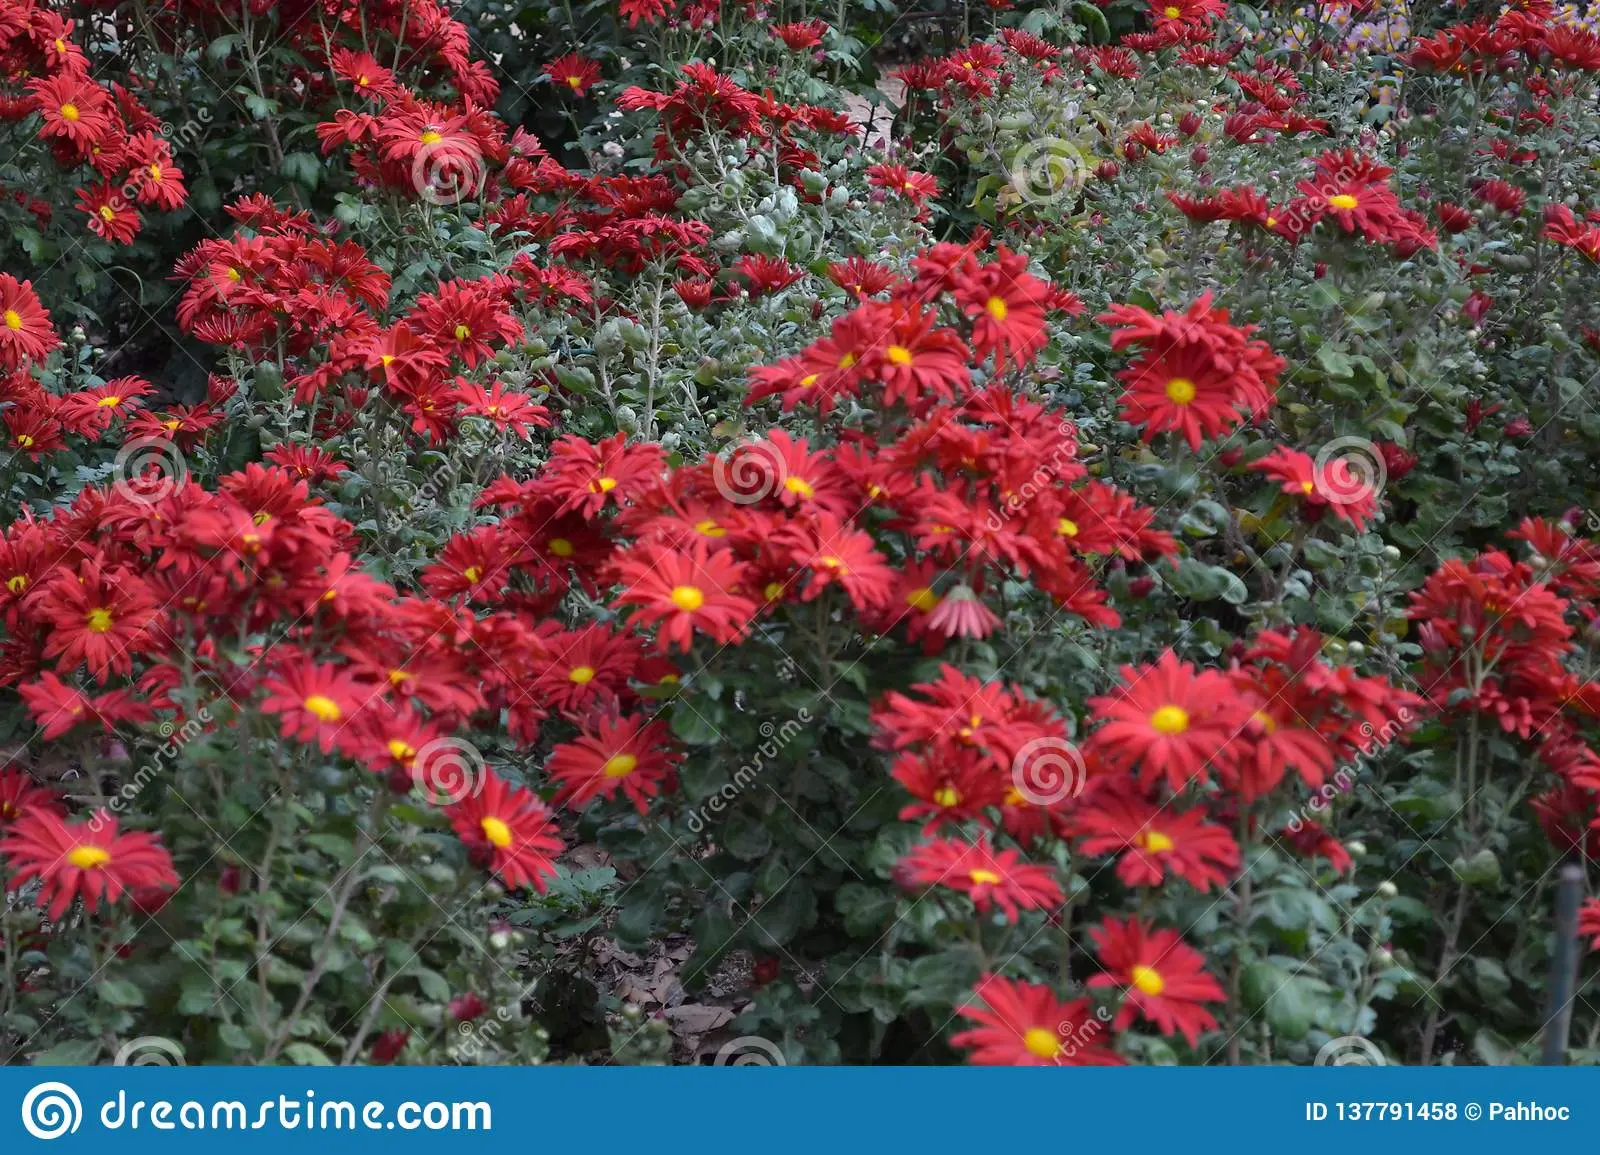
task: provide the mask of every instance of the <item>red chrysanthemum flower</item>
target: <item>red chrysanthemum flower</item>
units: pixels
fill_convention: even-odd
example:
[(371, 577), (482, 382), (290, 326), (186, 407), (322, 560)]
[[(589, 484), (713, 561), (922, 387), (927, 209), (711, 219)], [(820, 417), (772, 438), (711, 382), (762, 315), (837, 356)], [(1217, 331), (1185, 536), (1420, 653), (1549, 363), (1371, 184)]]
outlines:
[(1079, 851), (1088, 856), (1118, 853), (1117, 876), (1127, 886), (1159, 886), (1169, 873), (1203, 891), (1226, 885), (1242, 861), (1240, 849), (1227, 829), (1207, 821), (1202, 809), (1178, 810), (1154, 804), (1133, 791), (1101, 790), (1066, 817), (1067, 830), (1080, 838)]
[(1063, 1002), (1047, 987), (985, 974), (974, 990), (983, 1005), (968, 1004), (959, 1013), (975, 1025), (950, 1037), (952, 1045), (973, 1050), (968, 1062), (981, 1065), (1031, 1066), (1098, 1066), (1123, 1065), (1125, 1061), (1111, 1049), (1108, 1026), (1095, 1015), (1087, 998)]
[(9, 274), (0, 273), (0, 369), (13, 370), (28, 362), (42, 361), (58, 346), (59, 340), (49, 316), (33, 289), (30, 281), (19, 281)]
[(995, 851), (985, 835), (974, 844), (956, 840), (934, 840), (919, 845), (898, 861), (894, 872), (903, 888), (942, 886), (968, 893), (980, 913), (996, 905), (1012, 922), (1018, 918), (1019, 909), (1043, 909), (1059, 906), (1064, 899), (1051, 867), (1026, 863), (1015, 849)]
[(102, 809), (83, 822), (70, 823), (48, 808), (35, 806), (10, 825), (0, 841), (0, 855), (10, 862), (13, 872), (7, 886), (14, 891), (35, 878), (42, 884), (39, 898), (49, 919), (61, 920), (75, 898), (82, 898), (86, 912), (93, 913), (101, 902), (115, 902), (127, 891), (158, 890), (177, 887), (179, 881), (169, 856), (153, 835), (140, 832), (120, 833), (118, 820)]
[(1142, 784), (1164, 778), (1173, 791), (1183, 790), (1191, 781), (1208, 782), (1210, 766), (1244, 722), (1235, 693), (1225, 675), (1213, 670), (1197, 671), (1168, 649), (1153, 666), (1121, 668), (1123, 685), (1113, 694), (1091, 698), (1088, 705), (1104, 723), (1089, 739), (1089, 746), (1110, 766), (1137, 771)]
[(485, 773), (480, 790), (445, 810), (453, 827), (475, 861), (495, 874), (510, 888), (531, 887), (543, 894), (549, 880), (557, 875), (553, 859), (565, 849), (550, 809), (527, 789), (513, 786), (492, 773)]
[(23, 771), (3, 768), (0, 772), (0, 828), (7, 826), (30, 814), (42, 809), (59, 814), (60, 808), (55, 795), (37, 784)]
[(554, 746), (545, 765), (552, 781), (558, 786), (555, 802), (581, 809), (598, 798), (611, 798), (622, 791), (643, 816), (647, 811), (649, 800), (670, 783), (679, 755), (670, 749), (670, 735), (664, 723), (637, 716), (603, 716), (584, 726), (580, 738)]
[(1088, 987), (1125, 987), (1125, 998), (1114, 1025), (1123, 1030), (1138, 1014), (1154, 1024), (1165, 1035), (1181, 1032), (1192, 1048), (1197, 1045), (1201, 1033), (1217, 1026), (1215, 1017), (1200, 1004), (1224, 1000), (1224, 991), (1204, 968), (1203, 956), (1183, 942), (1177, 931), (1148, 927), (1141, 919), (1109, 919), (1089, 932), (1107, 972), (1089, 978)]
[(263, 712), (280, 716), (280, 727), (287, 737), (314, 744), (325, 754), (332, 752), (342, 732), (365, 704), (375, 696), (375, 691), (359, 682), (347, 668), (315, 663), (302, 655), (293, 655), (280, 662), (274, 674), (262, 680), (267, 693), (261, 705)]
[(614, 564), (616, 578), (624, 587), (614, 602), (619, 606), (639, 606), (632, 620), (634, 625), (657, 625), (660, 648), (690, 649), (696, 631), (722, 645), (744, 637), (757, 611), (757, 603), (740, 591), (747, 569), (728, 549), (713, 552), (701, 541), (684, 551), (650, 545), (638, 546), (620, 555)]
[(600, 78), (601, 70), (598, 63), (573, 52), (564, 55), (546, 64), (543, 71), (559, 89), (577, 95), (582, 95)]

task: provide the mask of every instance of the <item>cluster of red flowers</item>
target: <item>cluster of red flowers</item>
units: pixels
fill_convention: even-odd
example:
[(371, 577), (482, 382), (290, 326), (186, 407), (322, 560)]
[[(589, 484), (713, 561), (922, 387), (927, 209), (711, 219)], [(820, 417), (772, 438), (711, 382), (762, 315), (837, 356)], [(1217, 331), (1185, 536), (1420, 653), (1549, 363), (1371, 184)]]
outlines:
[(1134, 305), (1116, 305), (1100, 317), (1101, 322), (1115, 326), (1111, 341), (1113, 351), (1137, 346), (1141, 354), (1117, 375), (1127, 388), (1120, 399), (1124, 419), (1144, 427), (1147, 442), (1161, 431), (1178, 431), (1196, 451), (1204, 439), (1224, 436), (1248, 419), (1261, 420), (1273, 404), (1278, 376), (1286, 363), (1262, 341), (1252, 337), (1253, 327), (1231, 325), (1226, 309), (1213, 308), (1209, 291), (1180, 313), (1168, 311), (1158, 316)]
[(1351, 150), (1325, 152), (1314, 158), (1314, 176), (1297, 184), (1300, 195), (1274, 207), (1251, 185), (1194, 195), (1169, 190), (1166, 197), (1194, 222), (1228, 221), (1258, 227), (1298, 244), (1319, 222), (1328, 221), (1345, 233), (1356, 234), (1376, 244), (1388, 245), (1397, 256), (1406, 257), (1423, 248), (1437, 248), (1437, 238), (1420, 213), (1402, 206), (1389, 181), (1393, 170)]
[[(17, 122), (37, 114), (39, 139), (48, 145), (53, 159), (64, 171), (87, 171), (86, 184), (77, 190), (78, 208), (86, 214), (88, 228), (115, 244), (130, 244), (142, 229), (141, 207), (170, 212), (186, 203), (186, 188), (162, 124), (124, 85), (96, 81), (87, 57), (73, 39), (74, 23), (46, 5), (10, 2), (0, 4), (0, 68), (12, 77), (28, 77), (25, 90), (0, 93), (0, 119)], [(42, 223), (48, 223), (53, 209), (48, 203), (24, 192), (19, 197)]]
[(1563, 851), (1585, 840), (1585, 831), (1596, 814), (1595, 791), (1600, 790), (1600, 758), (1584, 735), (1584, 727), (1600, 715), (1600, 689), (1567, 669), (1578, 648), (1568, 612), (1577, 612), (1590, 623), (1600, 616), (1594, 600), (1600, 593), (1600, 551), (1588, 540), (1574, 536), (1567, 525), (1529, 517), (1510, 535), (1531, 550), (1530, 562), (1517, 561), (1501, 550), (1489, 550), (1468, 559), (1449, 559), (1412, 595), (1409, 615), (1416, 623), (1425, 658), (1421, 681), (1433, 703), (1482, 713), (1506, 732), (1537, 743), (1539, 760), (1559, 778), (1560, 785), (1534, 803), (1552, 839)]
[[(1021, 853), (1043, 836), (1067, 838), (1085, 858), (1118, 855), (1117, 874), (1128, 887), (1160, 886), (1171, 874), (1202, 890), (1226, 884), (1241, 863), (1239, 845), (1213, 816), (1228, 819), (1291, 780), (1310, 788), (1322, 787), (1338, 763), (1373, 754), (1401, 733), (1424, 704), (1421, 698), (1323, 659), (1324, 639), (1312, 630), (1287, 634), (1265, 630), (1240, 651), (1228, 670), (1197, 670), (1168, 652), (1151, 666), (1123, 668), (1121, 685), (1088, 703), (1096, 728), (1080, 750), (1069, 741), (1065, 724), (1044, 706), (1002, 686), (980, 682), (946, 665), (938, 681), (888, 695), (873, 715), (878, 744), (896, 752), (891, 776), (912, 796), (900, 818), (923, 821), (928, 839), (901, 860), (895, 874), (907, 888), (939, 887), (966, 894), (979, 912), (996, 906), (1007, 918), (1060, 903), (1061, 891), (1052, 868), (1026, 862)], [(1090, 931), (1106, 971), (1088, 982), (1124, 990), (1116, 1029), (1141, 1016), (1165, 1034), (1182, 1033), (1192, 1046), (1216, 1022), (1204, 1005), (1224, 996), (1196, 953), (1173, 931), (1112, 917)], [(1087, 1036), (1069, 1039), (1088, 1023), (1085, 1004), (1057, 1004), (1047, 989), (988, 976), (975, 992), (986, 1006), (963, 1012), (980, 1026), (952, 1040), (975, 1049), (974, 1062), (1059, 1063), (1106, 1061), (1104, 1021)], [(1289, 844), (1300, 853), (1326, 855), (1342, 870), (1349, 858), (1318, 830)], [(996, 848), (994, 837), (1014, 839), (1020, 849)], [(1047, 1004), (1058, 1017), (1041, 1021), (1034, 1011)]]
[(1420, 71), (1472, 73), (1509, 70), (1511, 61), (1519, 58), (1536, 93), (1546, 91), (1545, 84), (1560, 81), (1562, 73), (1600, 71), (1600, 37), (1588, 28), (1557, 20), (1557, 9), (1552, 0), (1518, 0), (1492, 20), (1486, 17), (1451, 25), (1432, 35), (1414, 40), (1407, 58), (1410, 65)]

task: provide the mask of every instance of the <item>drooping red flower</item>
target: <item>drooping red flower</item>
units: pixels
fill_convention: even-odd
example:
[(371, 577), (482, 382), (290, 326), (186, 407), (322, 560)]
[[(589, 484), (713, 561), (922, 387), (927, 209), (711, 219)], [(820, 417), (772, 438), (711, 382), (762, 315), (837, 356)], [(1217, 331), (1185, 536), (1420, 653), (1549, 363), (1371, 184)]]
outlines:
[(118, 820), (103, 809), (82, 822), (69, 822), (47, 807), (34, 806), (6, 827), (0, 842), (0, 856), (9, 861), (13, 871), (7, 885), (13, 892), (35, 878), (42, 884), (39, 898), (49, 919), (60, 920), (76, 897), (83, 900), (86, 911), (92, 914), (101, 902), (116, 902), (128, 891), (176, 888), (179, 881), (169, 856), (152, 834), (138, 832), (120, 833)]
[(963, 1007), (959, 1013), (974, 1025), (950, 1037), (952, 1045), (973, 1050), (968, 1062), (980, 1065), (1033, 1066), (1096, 1066), (1125, 1065), (1110, 1045), (1111, 1037), (1107, 1024), (1095, 1014), (1088, 999), (1061, 1001), (1048, 987), (986, 974), (973, 991), (981, 1002)]
[(1137, 917), (1121, 921), (1113, 917), (1088, 931), (1108, 972), (1090, 977), (1088, 987), (1124, 987), (1124, 1000), (1114, 1025), (1123, 1030), (1138, 1014), (1155, 1025), (1165, 1036), (1180, 1032), (1194, 1048), (1202, 1032), (1217, 1027), (1216, 1018), (1201, 1004), (1223, 1000), (1226, 994), (1205, 968), (1202, 955), (1184, 942), (1176, 930), (1150, 927)]

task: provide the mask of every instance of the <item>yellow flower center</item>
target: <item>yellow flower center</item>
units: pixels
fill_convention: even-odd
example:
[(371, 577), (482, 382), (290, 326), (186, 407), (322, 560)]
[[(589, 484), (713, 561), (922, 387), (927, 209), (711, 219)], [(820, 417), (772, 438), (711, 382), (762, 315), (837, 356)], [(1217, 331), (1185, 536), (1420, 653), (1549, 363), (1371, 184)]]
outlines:
[(23, 322), (19, 313), (16, 310), (8, 309), (4, 312), (3, 317), (6, 327), (14, 331), (20, 330), (23, 326)]
[(1192, 380), (1180, 377), (1176, 377), (1168, 381), (1165, 387), (1165, 393), (1169, 400), (1179, 405), (1186, 405), (1192, 402), (1196, 395), (1196, 388)]
[(369, 86), (370, 82), (370, 78), (365, 74), (362, 74), (357, 77), (356, 82), (358, 86), (365, 87)]
[(123, 398), (115, 395), (111, 395), (99, 399), (96, 403), (97, 407), (102, 408), (115, 408), (121, 404)]
[(695, 528), (698, 533), (711, 538), (720, 538), (726, 536), (726, 530), (713, 519), (707, 518), (696, 523)]
[(821, 374), (812, 373), (802, 378), (798, 384), (803, 388), (808, 388), (815, 385)]
[(153, 180), (160, 181), (162, 178), (162, 170), (159, 164), (153, 163), (149, 167), (150, 174)]
[(1182, 10), (1176, 6), (1170, 5), (1164, 8), (1164, 15), (1170, 19), (1176, 19), (1182, 16)]
[(1055, 1059), (1059, 1053), (1061, 1048), (1060, 1040), (1054, 1031), (1040, 1026), (1026, 1030), (1022, 1038), (1025, 1049), (1035, 1056), (1042, 1059)]
[(566, 78), (569, 86), (575, 90), (579, 89), (582, 84), (582, 78), (577, 75), (571, 75)]
[(789, 477), (785, 482), (786, 490), (808, 500), (814, 497), (815, 490), (808, 481), (798, 477)]
[(932, 799), (939, 806), (948, 808), (958, 805), (961, 800), (961, 795), (953, 786), (941, 786), (933, 792)]
[(939, 603), (939, 597), (929, 588), (923, 587), (911, 591), (906, 597), (907, 604), (923, 612), (931, 612)]
[(107, 632), (113, 627), (114, 621), (113, 616), (109, 610), (102, 608), (90, 609), (86, 619), (88, 627), (93, 633), (102, 634)]
[(465, 341), (472, 336), (472, 331), (469, 326), (462, 324), (458, 324), (454, 330), (454, 336), (457, 341)]
[(1066, 517), (1058, 519), (1057, 532), (1059, 536), (1074, 537), (1079, 534), (1079, 527), (1076, 522)]
[(769, 602), (776, 601), (782, 597), (784, 590), (782, 583), (775, 581), (771, 581), (764, 588), (763, 593), (765, 600)]
[(590, 487), (591, 492), (600, 493), (608, 493), (617, 487), (618, 483), (616, 479), (602, 476), (591, 482)]
[(1175, 845), (1174, 841), (1168, 836), (1161, 832), (1153, 830), (1145, 830), (1135, 837), (1135, 842), (1142, 850), (1152, 853), (1161, 853), (1171, 851)]
[(115, 211), (108, 205), (101, 205), (98, 210), (98, 214), (104, 221), (109, 222), (114, 220), (116, 215)]
[(580, 665), (570, 670), (568, 676), (570, 682), (580, 685), (586, 685), (596, 676), (596, 671), (592, 666)]
[(430, 129), (423, 132), (419, 138), (420, 143), (427, 145), (435, 144), (443, 139), (442, 134), (434, 130)]
[(969, 871), (969, 878), (975, 885), (997, 885), (1002, 882), (1002, 878), (998, 873), (985, 869), (980, 868)]
[(325, 723), (338, 722), (342, 717), (342, 711), (339, 705), (332, 699), (324, 695), (311, 695), (306, 698), (303, 704), (305, 709), (319, 720)]
[(1174, 705), (1164, 705), (1156, 710), (1150, 717), (1151, 726), (1158, 732), (1164, 735), (1176, 735), (1184, 733), (1189, 727), (1190, 719), (1188, 712), (1181, 707)]
[(1341, 193), (1328, 197), (1328, 203), (1331, 207), (1347, 211), (1353, 210), (1358, 207), (1359, 201), (1354, 195)]
[(839, 572), (843, 574), (848, 574), (849, 570), (838, 557), (830, 555), (822, 555), (817, 560), (818, 567)]
[(569, 557), (574, 554), (575, 548), (569, 540), (562, 538), (554, 538), (548, 543), (550, 552), (559, 557)]
[(66, 854), (67, 861), (75, 867), (85, 870), (95, 869), (103, 866), (111, 861), (111, 855), (104, 849), (97, 846), (85, 845), (75, 847)]
[(838, 368), (845, 369), (852, 367), (856, 362), (856, 355), (852, 352), (845, 352), (838, 362)]
[(1152, 996), (1160, 996), (1164, 990), (1165, 984), (1163, 978), (1154, 968), (1141, 964), (1136, 964), (1131, 968), (1130, 975), (1134, 986), (1144, 994)]
[(22, 433), (16, 436), (15, 441), (18, 446), (25, 449), (30, 448), (35, 444), (35, 439), (29, 434)]
[(8, 578), (5, 584), (8, 590), (14, 594), (20, 594), (28, 587), (29, 580), (26, 574), (18, 574)]
[(670, 599), (677, 608), (684, 612), (691, 613), (696, 611), (703, 606), (705, 599), (703, 592), (696, 586), (681, 585), (673, 588), (670, 595)]
[(1300, 483), (1300, 488), (1303, 493), (1308, 494), (1313, 493), (1315, 486), (1313, 480), (1307, 480)]
[(913, 360), (911, 351), (903, 346), (897, 345), (890, 345), (887, 350), (886, 355), (889, 361), (897, 365), (910, 365)]
[(495, 816), (486, 816), (480, 820), (480, 826), (487, 841), (497, 848), (503, 849), (510, 846), (513, 840), (511, 829), (505, 822)]
[(463, 571), (463, 575), (469, 583), (476, 583), (482, 578), (482, 572), (478, 566), (470, 566)]
[(60, 108), (60, 114), (64, 120), (77, 123), (80, 119), (80, 111), (76, 105), (72, 103), (65, 103)]
[(622, 753), (613, 756), (602, 766), (602, 775), (608, 778), (618, 778), (627, 776), (635, 770), (638, 764), (638, 760), (636, 756), (626, 753)]
[(1275, 732), (1278, 727), (1277, 723), (1268, 714), (1261, 710), (1257, 710), (1252, 715), (1253, 719), (1261, 725), (1269, 734)]
[(1007, 304), (1003, 299), (997, 296), (992, 296), (987, 300), (985, 308), (989, 315), (997, 322), (1002, 323), (1006, 321), (1009, 311)]

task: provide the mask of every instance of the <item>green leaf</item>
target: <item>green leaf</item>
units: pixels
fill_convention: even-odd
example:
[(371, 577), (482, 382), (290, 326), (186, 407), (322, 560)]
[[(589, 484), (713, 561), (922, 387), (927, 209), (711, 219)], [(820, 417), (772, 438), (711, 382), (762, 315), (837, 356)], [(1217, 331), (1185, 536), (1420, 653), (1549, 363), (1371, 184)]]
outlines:
[(283, 1050), (284, 1057), (297, 1065), (314, 1066), (333, 1066), (333, 1062), (322, 1050), (309, 1043), (297, 1041), (288, 1044)]
[(101, 1000), (118, 1007), (138, 1007), (144, 1005), (145, 1000), (143, 991), (135, 984), (127, 980), (115, 979), (104, 979), (96, 984), (96, 989)]

